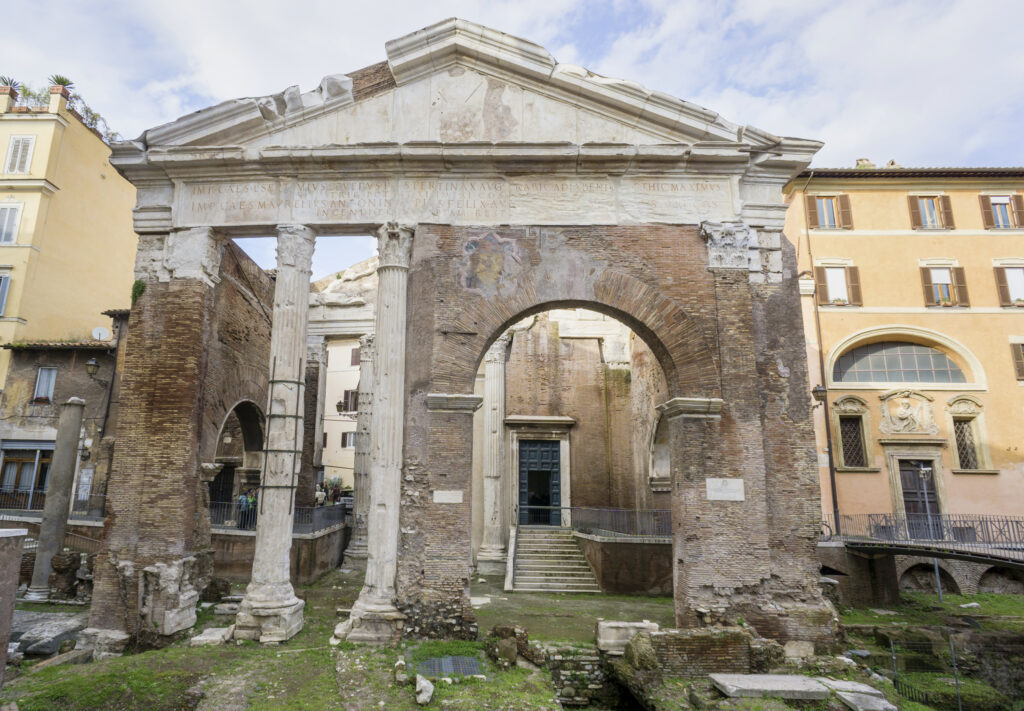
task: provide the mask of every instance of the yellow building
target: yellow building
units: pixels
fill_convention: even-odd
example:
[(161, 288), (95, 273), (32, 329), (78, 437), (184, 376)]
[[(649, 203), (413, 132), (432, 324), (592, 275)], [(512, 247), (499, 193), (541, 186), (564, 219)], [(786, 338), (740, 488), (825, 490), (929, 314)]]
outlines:
[[(129, 306), (136, 244), (131, 212), (135, 202), (135, 189), (108, 164), (110, 149), (97, 132), (85, 125), (78, 114), (68, 107), (68, 92), (63, 87), (52, 87), (48, 107), (17, 106), (17, 93), (10, 87), (0, 87), (0, 254), (0, 345), (23, 342), (91, 339), (96, 328), (103, 327), (109, 339), (111, 321), (100, 312)], [(11, 351), (0, 349), (0, 383), (6, 383)]]
[(922, 169), (865, 167), (806, 171), (786, 187), (789, 203), (785, 233), (796, 246), (812, 386), (825, 386), (825, 406), (815, 407), (823, 510), (827, 518), (837, 509), (844, 515), (888, 513), (1019, 514), (1024, 510), (1024, 186), (1024, 169)]

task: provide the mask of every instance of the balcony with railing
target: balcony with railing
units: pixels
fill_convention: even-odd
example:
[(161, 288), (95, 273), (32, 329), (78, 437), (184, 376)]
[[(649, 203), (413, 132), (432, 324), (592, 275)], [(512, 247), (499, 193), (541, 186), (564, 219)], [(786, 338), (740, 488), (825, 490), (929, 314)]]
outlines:
[(840, 515), (837, 522), (831, 514), (824, 519), (822, 537), (826, 540), (838, 540), (854, 546), (896, 549), (908, 553), (943, 554), (949, 557), (967, 557), (1024, 563), (1024, 517), (976, 514), (885, 514), (868, 514)]

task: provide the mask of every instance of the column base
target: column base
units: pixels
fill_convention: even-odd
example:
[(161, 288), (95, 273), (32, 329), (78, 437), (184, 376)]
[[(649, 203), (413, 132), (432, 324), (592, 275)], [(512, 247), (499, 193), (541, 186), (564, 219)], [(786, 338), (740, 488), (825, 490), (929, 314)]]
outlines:
[(25, 601), (40, 602), (45, 602), (49, 600), (50, 590), (48, 586), (46, 587), (29, 587), (26, 591), (23, 598)]
[(344, 558), (346, 562), (355, 561), (361, 561), (364, 566), (368, 556), (367, 538), (363, 537), (361, 539), (355, 538), (350, 542), (344, 553)]
[(287, 641), (303, 628), (303, 617), (304, 601), (294, 599), (281, 604), (262, 604), (258, 606), (248, 600), (243, 600), (236, 618), (233, 638), (258, 641), (264, 643)]
[(394, 644), (400, 638), (406, 617), (390, 602), (365, 603), (358, 599), (352, 609), (349, 619), (337, 625), (334, 632), (336, 638), (359, 643), (382, 645)]
[(507, 564), (507, 553), (503, 547), (491, 548), (480, 547), (477, 557), (477, 573), (484, 575), (505, 575)]

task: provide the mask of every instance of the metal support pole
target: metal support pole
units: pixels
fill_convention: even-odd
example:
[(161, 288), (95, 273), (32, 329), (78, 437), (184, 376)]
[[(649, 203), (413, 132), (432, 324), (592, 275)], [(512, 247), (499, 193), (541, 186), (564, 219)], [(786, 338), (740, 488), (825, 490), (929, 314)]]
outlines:
[[(934, 542), (936, 539), (933, 528), (928, 493), (928, 475), (932, 473), (932, 468), (922, 466), (919, 470), (919, 474), (922, 480), (924, 491), (924, 498), (930, 538)], [(943, 602), (943, 593), (940, 575), (940, 570), (937, 558), (933, 557), (933, 565), (939, 599), (940, 603)]]
[(954, 671), (954, 675), (956, 687), (958, 704), (958, 710), (963, 711), (962, 701), (960, 687), (958, 669), (956, 658), (956, 654), (952, 638), (950, 635), (949, 641), (951, 653), (951, 657)]

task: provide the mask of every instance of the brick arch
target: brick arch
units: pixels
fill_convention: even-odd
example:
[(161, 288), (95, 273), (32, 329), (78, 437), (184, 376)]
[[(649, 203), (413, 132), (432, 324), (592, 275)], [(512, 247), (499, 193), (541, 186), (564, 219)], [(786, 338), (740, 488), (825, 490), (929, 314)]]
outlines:
[[(211, 382), (212, 378), (208, 378), (200, 441), (200, 461), (213, 461), (222, 428), (229, 414), (242, 404), (246, 404), (244, 411), (248, 417), (251, 408), (255, 408), (255, 412), (262, 423), (262, 409), (255, 403), (264, 401), (266, 397), (268, 376), (266, 369), (252, 365), (232, 362), (231, 367), (215, 368), (221, 375), (217, 382)], [(250, 435), (246, 435), (246, 449), (249, 450)], [(262, 424), (258, 438), (262, 443)], [(243, 434), (246, 427), (243, 422)], [(260, 449), (262, 445), (253, 449)]]
[(585, 308), (612, 317), (627, 326), (642, 339), (653, 352), (664, 373), (669, 397), (684, 396), (720, 397), (720, 377), (712, 350), (698, 326), (677, 303), (661, 295), (647, 284), (623, 272), (607, 269), (594, 281), (592, 293), (583, 298), (578, 294), (567, 293), (561, 297), (552, 294), (552, 285), (545, 285), (543, 297), (534, 288), (521, 288), (503, 300), (499, 311), (491, 301), (466, 308), (463, 319), (486, 339), (445, 338), (438, 352), (439, 379), (454, 392), (472, 392), (474, 378), (488, 348), (510, 327), (524, 318), (557, 308)]
[(235, 414), (241, 427), (244, 443), (244, 450), (248, 452), (262, 451), (263, 447), (264, 427), (264, 415), (261, 408), (254, 401), (245, 399), (237, 402), (222, 418), (216, 441), (219, 442), (226, 426), (227, 421), (231, 414)]

